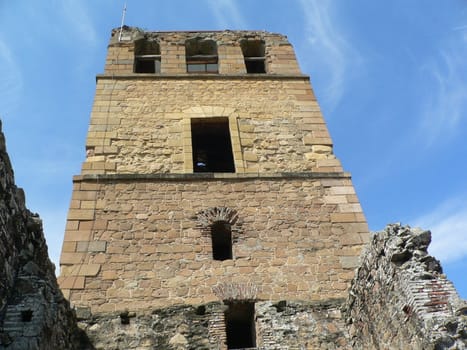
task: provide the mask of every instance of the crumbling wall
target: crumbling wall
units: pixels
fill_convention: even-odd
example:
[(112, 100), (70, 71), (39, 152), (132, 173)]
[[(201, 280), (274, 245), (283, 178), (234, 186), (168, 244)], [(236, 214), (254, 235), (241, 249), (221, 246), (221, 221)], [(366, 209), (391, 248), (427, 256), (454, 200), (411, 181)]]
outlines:
[(431, 240), (431, 232), (399, 225), (399, 224), (388, 225), (385, 230), (374, 235), (370, 244), (362, 256), (362, 262), (352, 283), (345, 315), (349, 326), (353, 349), (408, 349), (465, 349), (467, 345), (467, 304), (458, 295), (452, 284), (443, 274), (439, 262), (427, 253), (427, 248)]
[[(86, 331), (97, 350), (119, 349), (198, 350), (227, 350), (224, 313), (228, 306), (219, 301), (197, 306), (179, 305), (150, 310), (128, 311), (120, 313), (108, 313), (92, 315), (83, 309), (79, 309), (80, 325)], [(256, 350), (324, 349), (351, 349), (348, 345), (348, 337), (340, 311), (344, 300), (335, 299), (324, 302), (306, 302), (288, 301), (272, 302), (256, 301), (255, 306)]]
[(78, 329), (72, 312), (58, 287), (54, 273), (54, 266), (49, 260), (41, 222), (38, 216), (28, 211), (25, 206), (25, 200), (23, 191), (15, 186), (13, 172), (6, 150), (5, 141), (0, 125), (0, 349), (18, 350), (53, 349), (85, 349), (85, 337), (81, 339), (81, 334)]

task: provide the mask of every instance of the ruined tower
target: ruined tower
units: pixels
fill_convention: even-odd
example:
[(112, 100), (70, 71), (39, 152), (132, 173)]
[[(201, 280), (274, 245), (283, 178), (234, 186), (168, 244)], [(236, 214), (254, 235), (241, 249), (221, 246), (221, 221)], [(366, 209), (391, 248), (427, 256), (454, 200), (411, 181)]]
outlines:
[(74, 306), (96, 348), (147, 349), (226, 349), (249, 348), (274, 349), (330, 348), (346, 347), (347, 342), (340, 313), (363, 244), (368, 241), (368, 228), (348, 173), (344, 172), (332, 149), (332, 142), (307, 76), (301, 73), (292, 47), (285, 36), (261, 31), (149, 32), (129, 27), (112, 31), (104, 73), (97, 76), (96, 92), (86, 144), (86, 157), (80, 175), (73, 177), (74, 184), (61, 257), (60, 286)]

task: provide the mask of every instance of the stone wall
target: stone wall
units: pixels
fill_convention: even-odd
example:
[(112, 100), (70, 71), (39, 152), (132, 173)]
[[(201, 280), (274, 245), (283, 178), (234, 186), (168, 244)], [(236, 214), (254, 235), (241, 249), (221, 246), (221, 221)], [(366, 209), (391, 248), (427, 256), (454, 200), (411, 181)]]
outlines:
[[(332, 348), (345, 345), (345, 332), (337, 316), (338, 304), (344, 299), (361, 251), (369, 236), (368, 228), (350, 178), (333, 153), (332, 142), (307, 76), (301, 74), (292, 47), (285, 36), (261, 31), (183, 32), (145, 32), (125, 26), (121, 38), (118, 29), (112, 32), (104, 73), (97, 76), (96, 92), (86, 144), (86, 158), (80, 175), (75, 177), (61, 258), (60, 285), (65, 295), (83, 316), (83, 323), (97, 345), (105, 348), (114, 336), (122, 336), (121, 348), (142, 346), (135, 329), (146, 329), (151, 334), (152, 310), (167, 314), (167, 328), (184, 330), (183, 315), (203, 305), (221, 305), (227, 299), (236, 303), (255, 302), (257, 346), (266, 349)], [(223, 338), (229, 333), (223, 320), (223, 311), (206, 321), (209, 330), (202, 341), (220, 339), (221, 349), (227, 348)], [(190, 345), (195, 334), (170, 331), (159, 345), (182, 349), (208, 345)], [(252, 55), (266, 66), (261, 73), (250, 67), (242, 53), (244, 41), (264, 45), (264, 52)], [(219, 224), (231, 231), (224, 242), (233, 249), (224, 260), (216, 258), (213, 247)], [(190, 49), (191, 45), (217, 46), (217, 55), (202, 53), (195, 60)], [(136, 315), (127, 328), (114, 327), (113, 317), (122, 313)], [(199, 57), (210, 62), (212, 70), (190, 70)], [(205, 161), (202, 154), (224, 150), (218, 158)], [(151, 71), (139, 68), (145, 59), (150, 60)], [(237, 306), (250, 316), (252, 305)], [(197, 147), (202, 138), (211, 141), (202, 149)], [(227, 167), (208, 167), (214, 165), (229, 163)], [(200, 129), (215, 130), (205, 135)], [(214, 142), (220, 135), (226, 142)], [(187, 39), (190, 54), (185, 50)]]
[[(326, 300), (330, 298), (344, 298), (361, 250), (368, 237), (367, 226), (349, 177), (328, 178), (286, 175), (269, 178), (242, 178), (234, 175), (217, 179), (208, 174), (167, 177), (133, 176), (81, 177), (76, 179), (61, 258), (60, 286), (75, 305), (92, 307), (93, 312), (111, 312), (121, 310), (130, 305), (130, 311), (181, 303), (198, 304), (219, 300), (212, 289), (220, 283), (254, 283), (257, 287), (256, 297), (260, 300)], [(232, 231), (233, 257), (225, 261), (213, 260), (210, 227), (217, 221), (229, 223)]]
[(185, 40), (194, 38), (207, 39), (216, 42), (219, 61), (219, 73), (229, 75), (246, 73), (244, 59), (240, 44), (241, 40), (259, 40), (265, 43), (265, 65), (267, 74), (299, 74), (300, 70), (292, 46), (284, 35), (260, 31), (186, 31), (164, 32), (148, 32), (135, 28), (125, 26), (121, 38), (119, 28), (112, 31), (105, 68), (105, 74), (128, 74), (134, 72), (135, 45), (139, 40), (156, 41), (160, 47), (161, 59), (161, 74), (168, 74), (172, 75), (183, 74), (187, 72), (185, 56)]
[(346, 316), (350, 329), (351, 343), (354, 349), (463, 349), (467, 348), (467, 303), (459, 297), (453, 285), (443, 274), (439, 262), (427, 253), (427, 248), (431, 240), (431, 232), (396, 224), (388, 226), (385, 230), (374, 235), (372, 240), (363, 255), (363, 259), (350, 288)]
[(78, 349), (85, 348), (86, 338), (78, 330), (74, 316), (57, 285), (53, 265), (49, 260), (40, 218), (26, 209), (23, 190), (15, 186), (12, 168), (6, 151), (5, 140), (0, 128), (0, 288), (0, 349), (19, 350)]
[[(236, 173), (268, 173), (288, 171), (342, 172), (341, 164), (332, 153), (332, 142), (310, 85), (309, 77), (301, 74), (292, 46), (284, 35), (255, 31), (187, 32), (144, 32), (136, 28), (125, 27), (120, 42), (118, 29), (112, 32), (104, 74), (97, 75), (96, 92), (86, 144), (87, 157), (82, 169), (82, 174), (145, 173), (193, 173), (193, 165), (190, 121), (194, 119), (221, 117), (228, 119), (229, 128)], [(218, 45), (219, 73), (187, 73), (185, 58), (185, 41), (190, 38), (211, 39)], [(155, 74), (134, 73), (135, 47), (142, 39), (160, 44), (161, 71)], [(240, 44), (242, 40), (263, 41), (265, 48), (266, 72), (262, 74), (247, 74)]]
[[(115, 313), (98, 314), (92, 315), (83, 313), (80, 323), (98, 350), (119, 349), (132, 349), (185, 350), (189, 349), (204, 350), (215, 350), (226, 349), (224, 314), (227, 306), (219, 301), (196, 306), (184, 305), (177, 305), (165, 308)], [(340, 310), (343, 300), (336, 299), (323, 302), (292, 302), (288, 301), (270, 302), (255, 302), (256, 349), (261, 350), (324, 349), (349, 349), (348, 338)]]
[(341, 164), (332, 153), (332, 142), (307, 77), (299, 76), (283, 78), (268, 75), (252, 78), (245, 75), (236, 78), (213, 75), (187, 79), (186, 75), (173, 78), (159, 76), (149, 79), (141, 79), (138, 75), (114, 77), (107, 75), (99, 75), (86, 145), (88, 156), (82, 168), (82, 174), (121, 173), (193, 173), (190, 119), (196, 118), (227, 117), (229, 121), (235, 164), (236, 173), (267, 173), (287, 171), (342, 172)]
[[(112, 32), (104, 74), (98, 75), (96, 90), (86, 145), (87, 156), (80, 175), (75, 177), (61, 260), (60, 284), (67, 298), (76, 306), (91, 308), (93, 312), (111, 312), (123, 310), (130, 301), (134, 310), (185, 303), (195, 305), (219, 300), (212, 291), (218, 283), (257, 283), (259, 300), (324, 300), (344, 297), (363, 244), (368, 240), (368, 228), (350, 178), (332, 152), (332, 142), (307, 76), (301, 74), (291, 45), (283, 35), (257, 31), (187, 32), (144, 32), (134, 28), (124, 28), (120, 42), (116, 30)], [(197, 123), (219, 117), (228, 132), (226, 138), (232, 147), (233, 167), (219, 172), (197, 172), (193, 162), (197, 140), (193, 133)], [(219, 72), (187, 72), (185, 43), (192, 38), (208, 39), (217, 44)], [(135, 51), (142, 40), (160, 45), (161, 71), (153, 73), (134, 73), (132, 64), (142, 58)], [(233, 257), (222, 262), (212, 255), (211, 228), (221, 221), (232, 227)], [(248, 73), (241, 48), (243, 40), (262, 41), (265, 49), (266, 70), (263, 74)], [(224, 209), (236, 217), (220, 217)], [(209, 151), (219, 146), (211, 143)]]
[[(234, 317), (251, 319), (254, 348), (268, 350), (339, 349), (466, 349), (467, 329), (467, 306), (443, 275), (439, 263), (426, 253), (431, 234), (394, 224), (375, 236), (359, 262), (359, 254), (369, 238), (367, 225), (349, 176), (332, 153), (332, 143), (307, 78), (301, 75), (291, 46), (284, 36), (262, 32), (195, 32), (149, 33), (125, 27), (122, 42), (116, 42), (117, 31), (113, 31), (104, 74), (99, 76), (86, 147), (87, 155), (80, 177), (76, 175), (61, 258), (60, 286), (76, 308), (80, 327), (56, 283), (53, 266), (48, 258), (40, 219), (25, 208), (24, 193), (14, 185), (13, 174), (0, 131), (0, 344), (0, 349), (23, 350), (70, 349), (96, 349), (227, 350), (228, 337), (239, 333), (228, 329), (229, 312), (247, 305), (251, 313)], [(223, 116), (228, 122), (236, 173), (193, 173), (190, 120)], [(219, 75), (187, 75), (184, 42), (194, 36), (215, 40), (218, 44)], [(161, 46), (161, 74), (133, 74), (135, 39), (158, 40)], [(265, 41), (267, 74), (246, 74), (239, 38)], [(232, 232), (232, 256), (224, 260), (215, 260), (212, 251), (213, 227), (220, 222)]]

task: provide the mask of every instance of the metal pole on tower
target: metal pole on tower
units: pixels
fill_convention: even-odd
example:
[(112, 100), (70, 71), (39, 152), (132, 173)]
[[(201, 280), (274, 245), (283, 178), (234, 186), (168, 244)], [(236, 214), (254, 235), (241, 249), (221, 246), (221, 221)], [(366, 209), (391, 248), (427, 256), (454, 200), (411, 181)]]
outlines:
[(126, 11), (126, 3), (125, 1), (122, 15), (121, 25), (120, 30), (119, 37), (118, 41), (120, 42), (122, 37), (122, 33), (124, 22)]

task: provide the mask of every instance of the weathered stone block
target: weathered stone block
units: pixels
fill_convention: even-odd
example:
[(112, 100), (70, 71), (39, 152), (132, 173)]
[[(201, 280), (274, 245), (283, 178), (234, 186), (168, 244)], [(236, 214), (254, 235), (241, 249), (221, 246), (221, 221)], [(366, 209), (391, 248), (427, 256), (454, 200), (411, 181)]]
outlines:
[(66, 265), (73, 264), (82, 264), (85, 258), (85, 254), (81, 253), (62, 252), (60, 259), (60, 264)]

